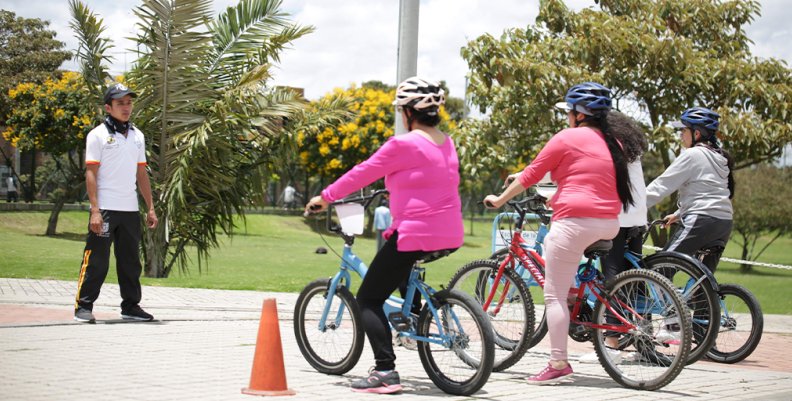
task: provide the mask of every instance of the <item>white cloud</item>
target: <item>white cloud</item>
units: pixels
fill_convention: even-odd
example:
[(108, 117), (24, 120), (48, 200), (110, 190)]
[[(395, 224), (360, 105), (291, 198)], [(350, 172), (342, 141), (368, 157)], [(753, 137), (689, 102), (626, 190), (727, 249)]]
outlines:
[[(298, 40), (283, 54), (274, 79), (274, 83), (305, 88), (307, 98), (318, 98), (334, 88), (374, 80), (395, 84), (399, 1), (393, 0), (284, 0), (283, 9), (292, 14), (293, 20), (302, 25), (313, 25), (317, 31)], [(466, 42), (486, 33), (499, 37), (505, 28), (522, 27), (533, 24), (538, 11), (538, 0), (421, 0), (420, 12), (418, 54), (418, 74), (435, 80), (446, 80), (453, 96), (462, 97), (467, 66), (459, 54)], [(792, 63), (792, 31), (788, 23), (792, 16), (787, 0), (762, 0), (762, 17), (747, 28), (748, 36), (756, 43), (751, 47), (755, 55), (764, 58), (774, 57)], [(115, 44), (112, 55), (116, 58), (110, 73), (118, 74), (131, 67), (135, 55), (129, 51), (135, 44), (125, 38), (134, 36), (136, 19), (132, 10), (141, 3), (133, 0), (82, 0), (95, 12), (102, 16), (108, 29), (106, 34)], [(70, 18), (67, 0), (4, 0), (2, 7), (25, 17), (48, 19), (59, 40), (64, 41), (69, 49), (76, 50), (77, 42), (69, 25)], [(570, 0), (566, 2), (572, 9), (594, 6), (593, 0)], [(214, 0), (214, 11), (219, 12), (232, 5), (238, 0)], [(76, 69), (75, 62), (67, 62), (63, 68)]]

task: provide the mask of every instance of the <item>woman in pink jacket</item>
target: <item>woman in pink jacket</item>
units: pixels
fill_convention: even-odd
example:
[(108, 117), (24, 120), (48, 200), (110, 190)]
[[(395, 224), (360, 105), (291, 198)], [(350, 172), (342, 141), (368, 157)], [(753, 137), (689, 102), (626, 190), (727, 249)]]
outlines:
[(606, 118), (611, 106), (611, 90), (599, 84), (588, 82), (574, 86), (568, 91), (564, 102), (556, 105), (566, 111), (570, 128), (561, 131), (552, 137), (529, 166), (518, 175), (509, 176), (515, 179), (500, 196), (488, 195), (484, 201), (486, 206), (497, 208), (539, 181), (548, 171), (558, 186), (557, 193), (548, 201), (553, 209), (551, 229), (546, 239), (545, 257), (546, 269), (544, 295), (551, 349), (551, 356), (548, 366), (538, 374), (528, 377), (530, 384), (550, 384), (568, 379), (573, 371), (567, 360), (567, 337), (570, 318), (567, 303), (567, 296), (585, 248), (599, 240), (612, 238), (620, 231), (618, 217), (620, 210), (633, 203), (627, 164), (621, 146), (607, 125)]
[(306, 206), (306, 211), (316, 212), (326, 208), (329, 203), (342, 198), (385, 176), (385, 187), (390, 191), (391, 226), (383, 233), (387, 241), (375, 256), (356, 296), (362, 314), (363, 326), (375, 356), (376, 364), (369, 377), (352, 384), (353, 392), (392, 393), (401, 390), (399, 375), (395, 370), (395, 357), (389, 324), (383, 310), (384, 302), (409, 276), (413, 263), (436, 251), (453, 251), (463, 244), (463, 224), (459, 191), (459, 164), (453, 140), (435, 127), (440, 123), (439, 108), (445, 101), (444, 92), (437, 83), (414, 77), (406, 80), (398, 86), (394, 103), (401, 109), (404, 126), (408, 128), (409, 133), (392, 137), (368, 159), (353, 168), (311, 200)]

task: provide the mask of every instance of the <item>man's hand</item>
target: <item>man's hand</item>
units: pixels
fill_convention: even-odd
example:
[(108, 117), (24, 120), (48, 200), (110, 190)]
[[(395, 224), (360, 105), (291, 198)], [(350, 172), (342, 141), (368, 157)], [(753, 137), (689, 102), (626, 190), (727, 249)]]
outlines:
[(89, 227), (91, 231), (98, 235), (102, 234), (103, 223), (103, 218), (100, 209), (90, 208), (90, 218)]
[(152, 208), (148, 210), (146, 221), (149, 229), (153, 229), (157, 227), (158, 223), (158, 219), (154, 209)]

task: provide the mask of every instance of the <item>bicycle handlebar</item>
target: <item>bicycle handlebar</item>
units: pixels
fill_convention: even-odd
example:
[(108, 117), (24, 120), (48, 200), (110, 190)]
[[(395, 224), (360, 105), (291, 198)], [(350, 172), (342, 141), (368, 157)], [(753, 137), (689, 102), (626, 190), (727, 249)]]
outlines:
[(368, 195), (338, 200), (330, 203), (326, 211), (327, 213), (327, 221), (326, 223), (328, 231), (335, 233), (341, 233), (341, 229), (340, 225), (336, 225), (335, 227), (331, 226), (332, 218), (331, 213), (332, 207), (341, 204), (362, 203), (364, 209), (367, 209), (376, 197), (384, 194), (388, 194), (390, 192), (384, 188), (380, 190), (377, 190)]

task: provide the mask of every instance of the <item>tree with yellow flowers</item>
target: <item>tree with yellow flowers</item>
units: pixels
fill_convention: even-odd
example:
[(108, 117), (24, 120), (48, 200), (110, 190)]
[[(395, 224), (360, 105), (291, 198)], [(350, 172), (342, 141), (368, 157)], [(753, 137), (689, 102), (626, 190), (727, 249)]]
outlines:
[[(329, 99), (341, 97), (351, 99), (349, 107), (354, 116), (347, 121), (334, 126), (317, 126), (310, 130), (304, 130), (297, 132), (296, 140), (298, 147), (300, 162), (308, 174), (319, 178), (323, 181), (335, 179), (357, 164), (365, 160), (394, 134), (394, 108), (392, 104), (395, 94), (395, 89), (378, 82), (368, 82), (359, 87), (354, 85), (345, 90), (338, 88), (316, 102), (325, 102)], [(440, 129), (445, 132), (453, 130), (455, 125), (444, 108), (440, 108), (441, 122)]]
[(12, 105), (6, 129), (3, 133), (4, 138), (22, 151), (35, 150), (49, 153), (57, 167), (54, 173), (59, 176), (51, 178), (60, 184), (61, 190), (55, 200), (56, 206), (52, 212), (46, 234), (54, 236), (57, 223), (58, 215), (65, 201), (78, 195), (81, 186), (74, 183), (83, 183), (83, 172), (82, 161), (85, 136), (96, 126), (95, 110), (92, 106), (88, 91), (83, 84), (80, 74), (75, 72), (65, 72), (58, 78), (48, 78), (42, 84), (28, 83), (21, 83), (9, 90), (8, 95)]

